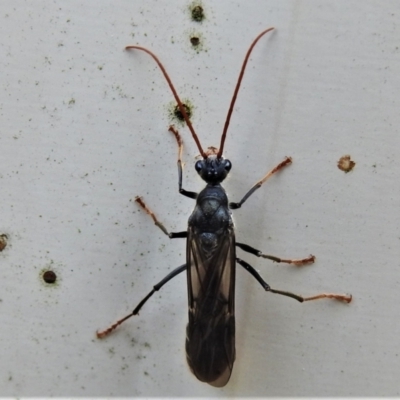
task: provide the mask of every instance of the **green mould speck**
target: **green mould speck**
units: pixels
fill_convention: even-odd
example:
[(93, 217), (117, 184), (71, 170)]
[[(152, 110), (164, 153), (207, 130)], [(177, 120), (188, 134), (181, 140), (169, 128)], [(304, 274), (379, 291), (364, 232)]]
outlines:
[[(174, 122), (179, 124), (183, 126), (185, 123), (184, 117), (179, 107), (175, 102), (171, 102), (168, 107), (170, 119)], [(183, 106), (188, 117), (191, 121), (191, 119), (193, 115), (193, 107), (192, 103), (188, 100), (186, 99), (182, 99)]]
[[(181, 121), (182, 123), (185, 119), (184, 118), (184, 116), (178, 105), (176, 105), (174, 109), (174, 117)], [(192, 113), (191, 109), (187, 104), (183, 103), (183, 107), (185, 111), (186, 115), (189, 119), (190, 120)]]
[(202, 4), (197, 1), (196, 1), (192, 3), (191, 3), (189, 7), (191, 17), (192, 21), (197, 22), (202, 22), (205, 18), (204, 9), (202, 5)]

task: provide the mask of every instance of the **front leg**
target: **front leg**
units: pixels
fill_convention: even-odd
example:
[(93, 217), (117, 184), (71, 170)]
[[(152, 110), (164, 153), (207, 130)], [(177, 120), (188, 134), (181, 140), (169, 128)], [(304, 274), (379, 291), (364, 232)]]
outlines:
[(163, 233), (167, 235), (170, 239), (177, 238), (187, 238), (187, 231), (179, 232), (168, 232), (164, 225), (160, 222), (152, 211), (147, 206), (144, 202), (142, 198), (138, 196), (136, 196), (135, 200), (153, 220), (156, 226), (161, 229)]
[(245, 201), (259, 188), (261, 187), (263, 183), (275, 173), (282, 169), (284, 167), (292, 163), (292, 159), (290, 157), (286, 157), (283, 161), (265, 175), (260, 181), (256, 182), (253, 186), (245, 195), (241, 200), (240, 202), (236, 203), (233, 202), (229, 203), (229, 208), (232, 209), (236, 209), (240, 208)]
[(183, 147), (183, 142), (181, 137), (179, 133), (174, 127), (175, 126), (170, 126), (169, 131), (173, 133), (177, 141), (178, 145), (178, 159), (177, 163), (178, 169), (178, 179), (179, 193), (185, 196), (190, 198), (195, 199), (197, 198), (198, 194), (195, 192), (186, 191), (186, 190), (182, 188), (182, 169), (183, 171), (182, 164), (182, 160), (181, 162)]
[(302, 259), (283, 259), (275, 256), (264, 254), (261, 251), (254, 248), (246, 244), (236, 242), (236, 246), (249, 253), (257, 256), (258, 257), (266, 258), (278, 263), (283, 263), (292, 264), (297, 266), (301, 266), (306, 264), (310, 264), (315, 262), (315, 257), (314, 255), (310, 255), (309, 257)]

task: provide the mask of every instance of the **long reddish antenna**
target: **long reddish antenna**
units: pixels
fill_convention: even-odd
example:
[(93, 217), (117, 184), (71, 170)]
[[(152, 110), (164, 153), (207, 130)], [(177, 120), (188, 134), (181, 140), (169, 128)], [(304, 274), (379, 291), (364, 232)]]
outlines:
[(125, 49), (127, 50), (131, 49), (135, 49), (143, 51), (150, 55), (155, 61), (158, 65), (167, 81), (169, 86), (178, 105), (179, 109), (182, 114), (189, 129), (190, 130), (199, 150), (202, 157), (205, 159), (207, 158), (207, 154), (203, 150), (197, 135), (188, 117), (184, 107), (177, 93), (171, 80), (164, 67), (157, 57), (157, 56), (147, 49), (143, 47), (132, 45), (134, 46), (126, 46)]
[(242, 79), (244, 75), (245, 69), (251, 53), (254, 47), (260, 38), (267, 33), (273, 30), (274, 26), (264, 31), (259, 34), (252, 43), (246, 54), (239, 76), (235, 89), (231, 102), (228, 112), (223, 131), (220, 144), (219, 150), (217, 154), (217, 158), (221, 158), (223, 150), (227, 132), (229, 126), (230, 120), (236, 100), (240, 87)]

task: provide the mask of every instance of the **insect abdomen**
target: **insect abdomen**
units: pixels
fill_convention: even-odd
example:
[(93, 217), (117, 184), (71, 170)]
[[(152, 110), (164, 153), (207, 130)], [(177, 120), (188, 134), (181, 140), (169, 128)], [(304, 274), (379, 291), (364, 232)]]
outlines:
[(189, 366), (195, 376), (201, 381), (208, 383), (213, 386), (218, 387), (225, 386), (230, 377), (235, 357), (235, 320), (234, 315), (222, 315), (218, 321), (212, 321), (208, 318), (194, 320), (189, 314), (189, 323), (187, 327), (186, 352)]

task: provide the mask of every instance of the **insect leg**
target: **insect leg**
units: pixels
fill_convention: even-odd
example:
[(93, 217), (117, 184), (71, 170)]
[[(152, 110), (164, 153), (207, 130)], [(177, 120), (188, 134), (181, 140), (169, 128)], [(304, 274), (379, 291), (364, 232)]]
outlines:
[(320, 299), (325, 298), (330, 298), (346, 302), (346, 303), (350, 303), (352, 299), (352, 295), (348, 294), (343, 294), (323, 293), (308, 297), (304, 297), (290, 292), (272, 289), (262, 278), (254, 268), (246, 262), (236, 257), (236, 261), (252, 275), (261, 285), (265, 290), (275, 294), (279, 294), (285, 296), (290, 297), (300, 302)]
[(302, 259), (283, 259), (275, 256), (264, 254), (261, 251), (254, 248), (246, 244), (235, 242), (236, 246), (247, 252), (257, 256), (258, 257), (266, 258), (278, 263), (283, 263), (292, 264), (296, 266), (302, 266), (302, 265), (314, 263), (315, 259), (315, 256), (311, 255), (309, 257)]
[(263, 183), (275, 173), (277, 172), (287, 165), (291, 164), (292, 160), (290, 157), (286, 157), (283, 161), (266, 174), (262, 179), (257, 182), (253, 186), (245, 195), (241, 200), (240, 202), (236, 203), (233, 202), (229, 203), (229, 208), (232, 209), (236, 209), (240, 208), (243, 204), (257, 189), (261, 187)]
[(185, 264), (175, 269), (171, 272), (163, 279), (153, 287), (153, 288), (145, 298), (143, 298), (133, 311), (129, 314), (123, 318), (119, 320), (114, 324), (105, 330), (101, 331), (97, 331), (96, 334), (98, 338), (103, 338), (109, 334), (125, 321), (131, 317), (137, 315), (143, 306), (147, 301), (156, 291), (160, 290), (163, 285), (182, 272), (186, 270), (186, 264)]
[(168, 232), (164, 225), (159, 221), (158, 220), (153, 212), (146, 205), (141, 197), (137, 196), (135, 198), (135, 203), (136, 201), (153, 220), (156, 226), (160, 228), (163, 232), (165, 234), (171, 239), (176, 238), (186, 238), (187, 236), (187, 231), (179, 232)]
[(177, 141), (178, 145), (178, 159), (177, 163), (178, 169), (178, 177), (179, 193), (185, 196), (190, 198), (195, 199), (197, 198), (198, 194), (195, 192), (186, 191), (186, 190), (182, 188), (182, 169), (183, 171), (182, 164), (182, 160), (181, 162), (183, 147), (183, 142), (181, 137), (179, 133), (174, 127), (175, 126), (170, 126), (169, 131), (173, 133)]

